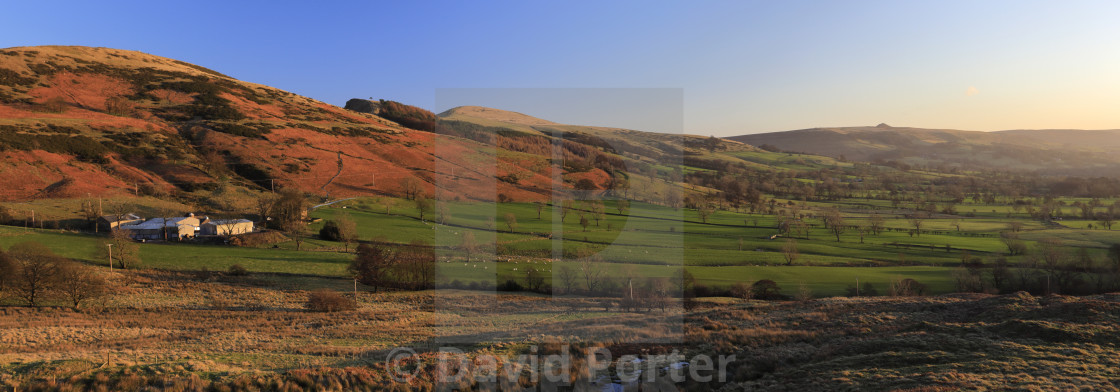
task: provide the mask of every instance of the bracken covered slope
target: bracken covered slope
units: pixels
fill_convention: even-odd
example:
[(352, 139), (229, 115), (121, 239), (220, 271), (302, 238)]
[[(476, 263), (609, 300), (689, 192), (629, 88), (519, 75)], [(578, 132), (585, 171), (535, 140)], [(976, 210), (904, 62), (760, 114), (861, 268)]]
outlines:
[[(138, 52), (103, 48), (50, 46), (0, 49), (0, 198), (5, 200), (133, 193), (180, 196), (228, 186), (255, 189), (290, 187), (331, 197), (365, 194), (400, 194), (403, 179), (415, 178), (430, 197), (440, 189), (471, 197), (487, 198), (499, 192), (520, 200), (538, 197), (547, 192), (529, 181), (492, 183), (486, 174), (471, 170), (479, 160), (493, 159), (494, 152), (469, 139), (449, 137), (437, 139), (430, 130), (414, 130), (381, 116), (355, 112), (267, 86), (240, 81), (200, 66)], [(547, 172), (525, 174), (547, 178)]]

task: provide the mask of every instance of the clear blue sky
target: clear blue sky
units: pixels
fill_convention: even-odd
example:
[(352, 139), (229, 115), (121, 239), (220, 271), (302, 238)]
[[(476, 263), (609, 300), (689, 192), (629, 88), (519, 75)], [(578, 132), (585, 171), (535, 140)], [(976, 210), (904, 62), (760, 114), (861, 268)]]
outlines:
[[(1120, 128), (1120, 3), (1113, 1), (926, 1), (726, 1), (673, 2), (667, 1), (363, 1), (340, 3), (226, 1), (220, 2), (8, 2), (0, 16), (0, 47), (55, 44), (99, 46), (136, 50), (199, 64), (247, 81), (266, 84), (341, 106), (351, 96), (391, 99), (436, 110), (437, 88), (680, 88), (683, 92), (684, 129), (690, 133), (728, 135), (823, 126), (870, 125), (885, 122), (892, 125), (983, 130), (1026, 128)], [(443, 106), (471, 103), (440, 100)]]

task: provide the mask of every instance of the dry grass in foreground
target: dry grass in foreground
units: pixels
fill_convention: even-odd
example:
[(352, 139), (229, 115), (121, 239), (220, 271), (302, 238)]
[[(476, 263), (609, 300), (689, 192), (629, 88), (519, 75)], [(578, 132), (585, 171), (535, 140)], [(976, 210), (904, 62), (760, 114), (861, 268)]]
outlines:
[(384, 369), (384, 355), (395, 346), (415, 347), (428, 360), (438, 346), (459, 341), (469, 353), (519, 354), (538, 344), (555, 351), (558, 344), (608, 347), (616, 357), (629, 353), (734, 354), (739, 359), (728, 366), (728, 383), (702, 384), (688, 382), (677, 385), (685, 389), (770, 390), (1117, 390), (1120, 295), (1081, 297), (1010, 295), (960, 295), (908, 298), (830, 298), (802, 302), (702, 301), (689, 311), (628, 312), (602, 306), (603, 300), (449, 291), (410, 293), (361, 293), (355, 311), (311, 312), (304, 309), (311, 292), (327, 289), (348, 293), (350, 281), (277, 275), (203, 277), (195, 274), (154, 271), (130, 271), (111, 276), (118, 287), (114, 293), (88, 309), (0, 307), (0, 384), (25, 390), (364, 390), (430, 388), (434, 364), (425, 365), (413, 384), (394, 383)]

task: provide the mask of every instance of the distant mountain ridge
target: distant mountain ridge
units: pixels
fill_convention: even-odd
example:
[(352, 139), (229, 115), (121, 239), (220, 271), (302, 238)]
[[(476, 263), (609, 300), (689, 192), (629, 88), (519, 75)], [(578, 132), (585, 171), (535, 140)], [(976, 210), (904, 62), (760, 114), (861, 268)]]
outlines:
[(727, 138), (761, 147), (836, 157), (857, 161), (875, 162), (894, 161), (912, 165), (926, 166), (975, 167), (1035, 171), (1059, 174), (1080, 170), (1086, 173), (1103, 173), (1120, 168), (1120, 130), (1013, 130), (990, 132), (894, 127), (882, 124), (872, 127), (829, 127), (736, 136)]

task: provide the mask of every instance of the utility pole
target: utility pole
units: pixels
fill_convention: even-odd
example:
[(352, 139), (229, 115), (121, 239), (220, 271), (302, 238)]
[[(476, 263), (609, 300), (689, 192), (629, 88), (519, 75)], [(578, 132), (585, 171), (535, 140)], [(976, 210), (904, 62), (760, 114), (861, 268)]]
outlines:
[(109, 243), (111, 244), (107, 244), (108, 250), (110, 273), (111, 272), (113, 271), (113, 267), (112, 256), (111, 248), (113, 244)]

